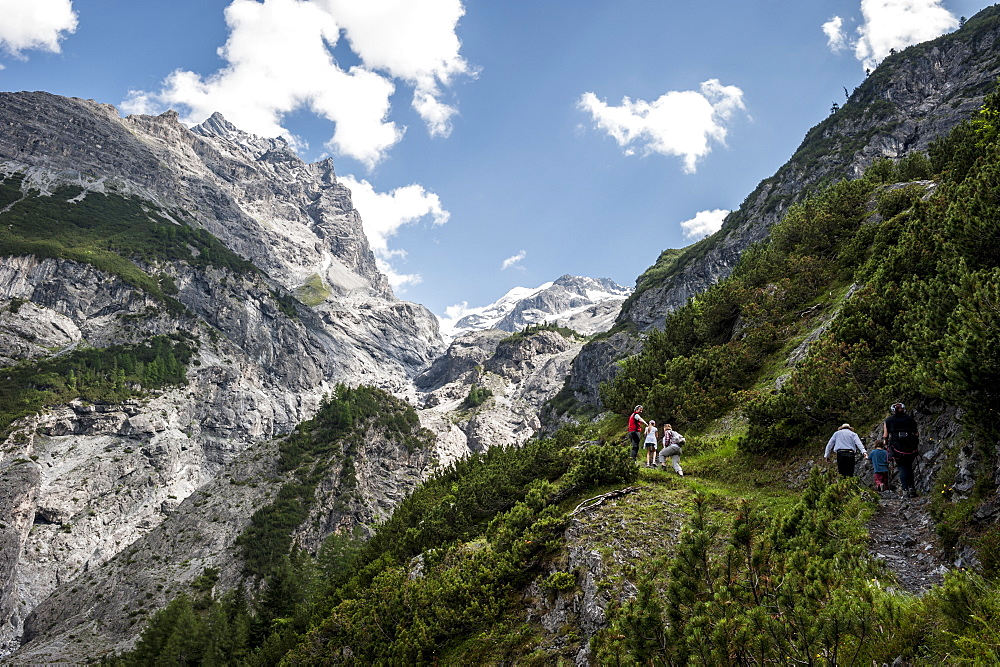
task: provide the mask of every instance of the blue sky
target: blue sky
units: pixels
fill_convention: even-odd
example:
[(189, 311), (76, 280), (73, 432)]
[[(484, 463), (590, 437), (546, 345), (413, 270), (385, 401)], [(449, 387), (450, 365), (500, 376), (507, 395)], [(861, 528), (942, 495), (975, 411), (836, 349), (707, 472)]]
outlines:
[(307, 162), (333, 156), (338, 175), (351, 187), (372, 245), (400, 297), (424, 304), (441, 317), (492, 302), (514, 286), (534, 287), (566, 273), (612, 279), (630, 286), (665, 248), (685, 246), (718, 227), (722, 217), (789, 158), (805, 134), (865, 78), (864, 71), (894, 49), (938, 36), (990, 3), (977, 0), (830, 0), (823, 2), (721, 0), (701, 3), (639, 1), (441, 0), (0, 0), (0, 90), (40, 90), (115, 104), (123, 114), (177, 109), (188, 123), (200, 122), (216, 109), (248, 132), (288, 138)]

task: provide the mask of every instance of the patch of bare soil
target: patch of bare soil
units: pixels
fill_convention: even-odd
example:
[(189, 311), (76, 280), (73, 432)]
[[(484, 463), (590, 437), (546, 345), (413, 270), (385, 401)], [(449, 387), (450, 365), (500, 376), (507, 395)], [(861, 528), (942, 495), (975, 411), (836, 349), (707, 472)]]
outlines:
[(925, 496), (906, 498), (898, 491), (886, 491), (881, 494), (877, 511), (868, 523), (871, 550), (896, 576), (901, 588), (913, 594), (919, 595), (942, 581), (948, 567), (944, 560), (928, 509), (930, 500)]

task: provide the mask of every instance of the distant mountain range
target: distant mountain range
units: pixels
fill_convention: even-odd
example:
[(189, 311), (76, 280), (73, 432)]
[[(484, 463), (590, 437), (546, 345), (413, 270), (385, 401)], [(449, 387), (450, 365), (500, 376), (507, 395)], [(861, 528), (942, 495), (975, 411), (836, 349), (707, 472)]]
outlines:
[(442, 322), (442, 335), (454, 338), (471, 331), (497, 329), (513, 333), (533, 324), (552, 323), (567, 327), (585, 335), (607, 330), (613, 324), (623, 302), (632, 292), (631, 288), (624, 287), (607, 278), (593, 278), (564, 275), (557, 279), (535, 288), (516, 287), (491, 304), (473, 309), (450, 326)]

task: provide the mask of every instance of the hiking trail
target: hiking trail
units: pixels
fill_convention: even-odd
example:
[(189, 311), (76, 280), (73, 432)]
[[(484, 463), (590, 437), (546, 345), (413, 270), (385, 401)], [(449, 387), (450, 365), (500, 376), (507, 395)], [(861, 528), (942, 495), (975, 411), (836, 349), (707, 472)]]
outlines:
[(912, 594), (920, 595), (933, 586), (940, 583), (949, 566), (943, 557), (929, 512), (929, 498), (925, 495), (914, 498), (903, 497), (899, 491), (884, 491), (879, 498), (878, 509), (868, 523), (870, 538), (870, 549), (875, 556), (887, 564), (888, 569), (896, 575), (901, 588)]

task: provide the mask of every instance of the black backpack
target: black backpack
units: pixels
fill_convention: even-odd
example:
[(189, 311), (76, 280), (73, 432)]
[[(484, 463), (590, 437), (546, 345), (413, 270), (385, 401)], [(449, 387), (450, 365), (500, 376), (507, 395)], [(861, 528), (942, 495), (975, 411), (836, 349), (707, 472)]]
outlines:
[(886, 426), (889, 433), (889, 448), (892, 455), (897, 457), (906, 456), (912, 456), (918, 454), (919, 440), (917, 434), (917, 424), (912, 418), (904, 414), (892, 416), (886, 420)]

